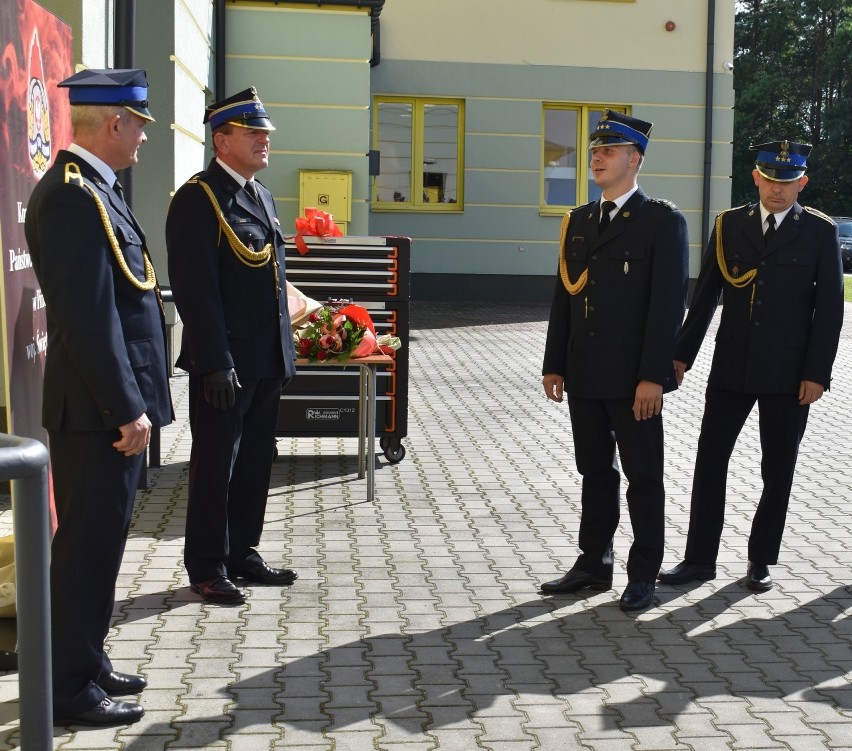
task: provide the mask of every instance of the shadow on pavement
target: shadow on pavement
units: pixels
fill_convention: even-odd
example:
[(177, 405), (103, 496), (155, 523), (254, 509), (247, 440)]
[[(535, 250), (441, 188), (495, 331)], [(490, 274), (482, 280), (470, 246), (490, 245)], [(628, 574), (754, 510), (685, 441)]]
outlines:
[[(228, 735), (230, 723), (240, 728), (273, 720), (275, 725), (326, 734), (387, 719), (409, 735), (450, 726), (462, 726), (504, 697), (516, 700), (530, 694), (568, 703), (574, 715), (584, 703), (604, 729), (668, 726), (698, 698), (753, 697), (822, 701), (846, 709), (852, 708), (852, 690), (845, 676), (849, 666), (852, 590), (845, 586), (771, 618), (732, 618), (755, 595), (732, 583), (687, 606), (666, 610), (649, 619), (625, 616), (614, 601), (562, 614), (559, 599), (538, 599), (453, 626), (410, 635), (388, 634), (365, 638), (285, 663), (221, 689), (220, 694), (234, 696), (236, 714), (149, 726), (145, 733), (166, 736), (207, 727), (211, 744)], [(281, 709), (250, 712), (264, 691)], [(144, 738), (128, 739), (126, 749), (146, 748)], [(566, 597), (565, 608), (580, 604)]]

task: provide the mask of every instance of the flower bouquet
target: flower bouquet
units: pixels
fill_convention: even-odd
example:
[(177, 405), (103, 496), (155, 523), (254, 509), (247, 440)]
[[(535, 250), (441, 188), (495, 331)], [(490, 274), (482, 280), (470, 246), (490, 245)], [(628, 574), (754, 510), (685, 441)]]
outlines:
[(308, 316), (308, 323), (294, 333), (297, 355), (312, 362), (325, 361), (333, 361), (340, 364), (345, 364), (352, 358), (366, 357), (379, 352), (388, 354), (399, 348), (400, 344), (398, 337), (383, 336), (377, 337), (372, 319), (366, 309), (358, 305), (329, 303)]

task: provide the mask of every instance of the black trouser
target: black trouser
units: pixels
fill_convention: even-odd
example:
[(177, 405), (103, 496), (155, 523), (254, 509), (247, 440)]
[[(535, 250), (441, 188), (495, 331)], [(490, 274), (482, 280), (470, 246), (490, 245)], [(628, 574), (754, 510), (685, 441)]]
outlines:
[(663, 557), (664, 540), (663, 424), (661, 414), (646, 420), (637, 421), (632, 413), (633, 399), (595, 400), (568, 397), (577, 468), (582, 476), (582, 511), (579, 539), (580, 555), (574, 567), (596, 576), (610, 576), (612, 572), (612, 542), (620, 519), (620, 475), (616, 458), (616, 447), (628, 484), (626, 496), (634, 537), (627, 562), (628, 579), (653, 582), (659, 572)]
[(205, 581), (228, 573), (228, 566), (238, 566), (254, 553), (262, 532), (274, 452), (274, 445), (282, 378), (245, 381), (237, 393), (234, 408), (216, 409), (203, 398), (203, 377), (191, 375), (189, 389), (190, 424), (193, 438), (190, 461), (184, 562), (191, 582)]
[(754, 404), (758, 403), (761, 452), (761, 474), (763, 489), (752, 524), (748, 547), (749, 561), (770, 565), (777, 563), (800, 443), (806, 428), (809, 406), (799, 404), (797, 394), (749, 394), (708, 387), (697, 452), (692, 492), (689, 530), (685, 556), (686, 560), (699, 563), (716, 563), (724, 521), (728, 466), (736, 441)]
[(58, 717), (76, 715), (95, 708), (106, 695), (96, 684), (99, 676), (113, 670), (104, 648), (113, 612), (116, 582), (124, 551), (140, 473), (146, 454), (126, 457), (111, 445), (120, 437), (118, 430), (89, 432), (51, 432), (49, 438), (54, 495), (58, 524), (51, 548), (51, 604), (53, 691), (54, 714)]

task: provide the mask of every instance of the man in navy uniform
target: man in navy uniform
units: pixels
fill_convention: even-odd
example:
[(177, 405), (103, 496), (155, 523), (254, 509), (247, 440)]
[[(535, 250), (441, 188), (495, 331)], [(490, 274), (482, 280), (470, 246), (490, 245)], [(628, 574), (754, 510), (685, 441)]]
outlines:
[(189, 373), (189, 412), (192, 435), (184, 559), (192, 590), (209, 602), (228, 605), (244, 603), (245, 594), (232, 580), (239, 578), (256, 584), (289, 585), (297, 578), (293, 570), (269, 566), (256, 550), (262, 533), (272, 464), (281, 386), (293, 376), (295, 358), (285, 287), (284, 239), (271, 193), (253, 177), (268, 164), (272, 125), (254, 87), (207, 107), (204, 121), (211, 125), (214, 157), (207, 170), (195, 175), (177, 191), (169, 207), (166, 228), (170, 282), (183, 325), (183, 342), (177, 364)]
[(613, 539), (619, 520), (620, 475), (616, 458), (616, 447), (628, 482), (626, 495), (634, 536), (627, 563), (628, 583), (619, 601), (625, 611), (645, 609), (653, 602), (656, 576), (663, 558), (664, 536), (663, 427), (662, 417), (663, 393), (676, 388), (671, 358), (685, 308), (688, 242), (685, 219), (671, 202), (649, 198), (637, 184), (652, 124), (608, 109), (591, 135), (590, 171), (603, 193), (602, 199), (574, 209), (563, 218), (559, 270), (550, 316), (543, 367), (543, 388), (548, 398), (559, 403), (567, 394), (577, 469), (583, 477), (579, 539), (580, 555), (564, 577), (540, 585), (543, 593), (571, 593), (584, 589), (609, 590), (613, 579)]
[(153, 118), (148, 110), (146, 77), (144, 70), (84, 70), (58, 84), (69, 89), (73, 139), (33, 190), (26, 213), (25, 231), (33, 263), (46, 303), (48, 341), (44, 378), (43, 421), (48, 433), (58, 527), (51, 548), (52, 672), (54, 716), (60, 724), (116, 725), (138, 721), (144, 712), (136, 702), (114, 701), (111, 697), (139, 693), (147, 684), (143, 677), (115, 672), (104, 648), (114, 604), (115, 589), (150, 431), (169, 423), (173, 417), (168, 383), (164, 320), (154, 270), (149, 258), (142, 229), (124, 201), (115, 172), (137, 163), (137, 150), (146, 139), (144, 128)]
[(763, 490), (751, 527), (745, 585), (755, 592), (772, 588), (769, 566), (777, 563), (800, 442), (805, 431), (810, 406), (828, 389), (842, 325), (843, 309), (843, 278), (837, 228), (829, 217), (797, 203), (798, 195), (807, 183), (807, 158), (812, 147), (786, 140), (750, 147), (758, 153), (753, 176), (760, 201), (719, 214), (703, 261), (690, 309), (674, 352), (678, 383), (693, 363), (721, 297), (723, 306), (709, 378), (695, 466), (685, 560), (658, 578), (671, 585), (715, 578), (717, 558), (724, 521), (727, 470), (736, 440), (754, 404), (758, 403)]

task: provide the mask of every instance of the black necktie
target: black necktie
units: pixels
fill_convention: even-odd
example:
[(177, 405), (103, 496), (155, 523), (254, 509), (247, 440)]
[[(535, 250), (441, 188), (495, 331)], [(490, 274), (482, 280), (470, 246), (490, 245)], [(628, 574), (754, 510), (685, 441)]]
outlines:
[(601, 216), (599, 220), (599, 235), (603, 233), (603, 232), (610, 222), (610, 214), (612, 210), (616, 208), (616, 204), (611, 201), (604, 201), (601, 205)]
[(254, 201), (259, 205), (261, 205), (254, 181), (246, 181), (245, 188)]
[(123, 189), (119, 181), (116, 179), (113, 185), (113, 190), (118, 196), (122, 202), (126, 202)]
[(768, 245), (772, 236), (776, 230), (776, 222), (774, 214), (769, 213), (766, 220), (767, 224), (767, 228), (764, 233), (764, 241), (765, 245)]

